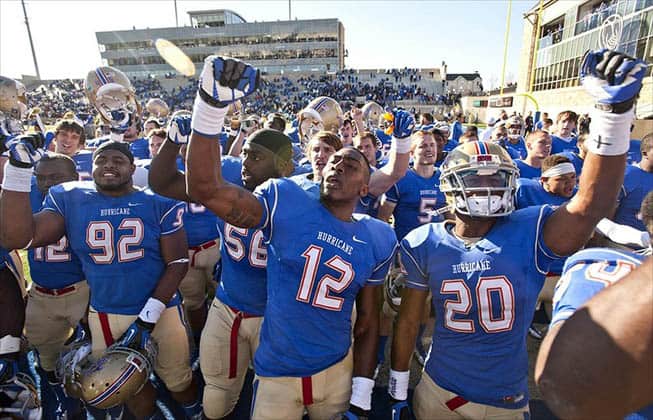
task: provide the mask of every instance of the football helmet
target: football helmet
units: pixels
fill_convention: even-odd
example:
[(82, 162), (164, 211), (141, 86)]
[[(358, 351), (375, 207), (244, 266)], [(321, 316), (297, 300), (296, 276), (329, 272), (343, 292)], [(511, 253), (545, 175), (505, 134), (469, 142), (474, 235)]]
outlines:
[(104, 354), (95, 363), (89, 359), (91, 349), (90, 344), (85, 344), (63, 355), (57, 369), (57, 374), (62, 382), (68, 396), (81, 399), (91, 406), (102, 409), (108, 409), (120, 405), (139, 392), (148, 380), (153, 367), (154, 354), (150, 353), (146, 355), (133, 349), (114, 345), (105, 350)]
[(147, 111), (148, 111), (150, 115), (157, 118), (162, 119), (166, 118), (169, 114), (170, 110), (166, 102), (159, 98), (152, 98), (147, 101), (145, 107)]
[(518, 169), (505, 149), (499, 145), (494, 143), (474, 141), (462, 144), (450, 151), (441, 166), (440, 190), (446, 195), (448, 205), (460, 214), (476, 217), (500, 217), (510, 214), (514, 209), (514, 197), (518, 175)]
[(399, 267), (395, 267), (390, 270), (384, 281), (384, 293), (385, 301), (388, 306), (393, 312), (398, 314), (401, 303), (401, 294), (406, 282), (406, 273)]
[(26, 91), (25, 87), (22, 83), (8, 77), (0, 76), (0, 123), (2, 130), (7, 132), (5, 134), (13, 135), (23, 133), (23, 128), (22, 121), (27, 117), (27, 104)]
[(43, 411), (37, 386), (33, 378), (28, 374), (20, 372), (9, 382), (0, 384), (0, 419), (13, 419), (40, 420), (43, 415)]
[(512, 139), (516, 139), (522, 135), (522, 131), (523, 123), (521, 118), (517, 116), (512, 116), (514, 117), (509, 118), (506, 123), (506, 127), (508, 132), (508, 137)]
[(344, 119), (342, 110), (337, 101), (329, 97), (320, 96), (311, 101), (298, 115), (299, 122), (298, 126), (301, 141), (304, 143), (308, 142), (314, 134), (322, 130), (330, 131), (335, 134), (338, 134)]
[(374, 102), (367, 102), (362, 108), (363, 121), (368, 130), (373, 130), (379, 127), (379, 119), (385, 112), (382, 106)]
[(134, 89), (130, 81), (126, 75), (119, 70), (112, 67), (105, 66), (89, 71), (85, 80), (84, 88), (86, 96), (90, 104), (94, 106), (101, 116), (104, 121), (110, 124), (112, 128), (120, 130), (126, 130), (134, 120), (140, 118), (141, 108), (136, 98)]

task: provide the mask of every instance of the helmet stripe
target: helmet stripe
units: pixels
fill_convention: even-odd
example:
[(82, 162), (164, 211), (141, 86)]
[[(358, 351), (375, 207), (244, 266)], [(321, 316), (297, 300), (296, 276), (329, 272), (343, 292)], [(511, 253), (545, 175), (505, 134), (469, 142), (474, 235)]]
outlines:
[(130, 365), (109, 387), (95, 398), (87, 402), (91, 405), (95, 405), (99, 404), (114, 394), (136, 371), (136, 366)]
[(480, 151), (480, 154), (488, 154), (488, 149), (486, 144), (484, 143), (486, 142), (478, 142), (479, 147)]
[(109, 83), (108, 77), (106, 76), (100, 67), (99, 67), (97, 68), (96, 68), (95, 72), (98, 78), (102, 85)]

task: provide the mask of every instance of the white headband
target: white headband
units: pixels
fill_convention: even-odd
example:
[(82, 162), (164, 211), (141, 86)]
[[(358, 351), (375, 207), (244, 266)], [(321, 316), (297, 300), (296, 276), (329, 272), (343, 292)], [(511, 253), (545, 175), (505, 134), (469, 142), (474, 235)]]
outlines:
[(548, 178), (562, 175), (570, 173), (575, 173), (575, 168), (572, 163), (568, 162), (564, 162), (556, 165), (550, 168), (541, 174), (541, 177)]

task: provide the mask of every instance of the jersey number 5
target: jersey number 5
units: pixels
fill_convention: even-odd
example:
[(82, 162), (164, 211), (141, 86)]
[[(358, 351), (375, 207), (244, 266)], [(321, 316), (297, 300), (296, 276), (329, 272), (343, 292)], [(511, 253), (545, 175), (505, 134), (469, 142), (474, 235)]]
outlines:
[[(514, 319), (514, 292), (511, 284), (505, 276), (494, 276), (492, 277), (480, 277), (475, 291), (480, 325), (487, 333), (497, 333), (511, 330)], [(444, 326), (453, 331), (467, 333), (475, 333), (474, 321), (470, 319), (454, 319), (456, 314), (467, 315), (471, 311), (473, 295), (467, 285), (462, 279), (442, 281), (440, 294), (455, 294), (457, 298), (444, 300)], [(493, 316), (493, 309), (491, 296), (495, 292), (501, 304), (498, 317)]]
[(141, 243), (144, 237), (144, 229), (143, 222), (138, 218), (128, 218), (122, 220), (117, 230), (124, 230), (130, 232), (121, 235), (114, 248), (114, 226), (108, 221), (94, 221), (89, 224), (86, 231), (86, 237), (87, 245), (92, 249), (102, 251), (99, 253), (91, 253), (90, 256), (96, 264), (111, 264), (114, 260), (116, 253), (118, 257), (118, 262), (129, 262), (144, 257), (144, 248), (137, 248)]
[[(327, 274), (321, 277), (312, 300), (312, 305), (324, 309), (335, 311), (341, 311), (344, 299), (340, 297), (330, 295), (330, 292), (341, 293), (350, 285), (354, 278), (355, 274), (351, 264), (336, 255), (323, 264), (335, 271), (340, 275), (336, 278)], [(296, 296), (296, 300), (306, 303), (310, 303), (310, 297), (317, 274), (323, 249), (319, 246), (311, 245), (301, 254), (306, 260), (304, 267), (299, 289)]]

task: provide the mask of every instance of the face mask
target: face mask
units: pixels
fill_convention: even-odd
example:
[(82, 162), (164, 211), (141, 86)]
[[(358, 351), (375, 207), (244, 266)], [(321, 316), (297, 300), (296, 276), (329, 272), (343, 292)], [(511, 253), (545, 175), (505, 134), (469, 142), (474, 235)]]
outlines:
[(493, 195), (490, 196), (485, 195), (481, 196), (471, 196), (467, 198), (467, 204), (464, 202), (462, 197), (458, 197), (458, 206), (463, 208), (468, 207), (467, 210), (471, 215), (478, 216), (489, 216), (499, 211), (503, 205), (503, 201), (501, 196)]

